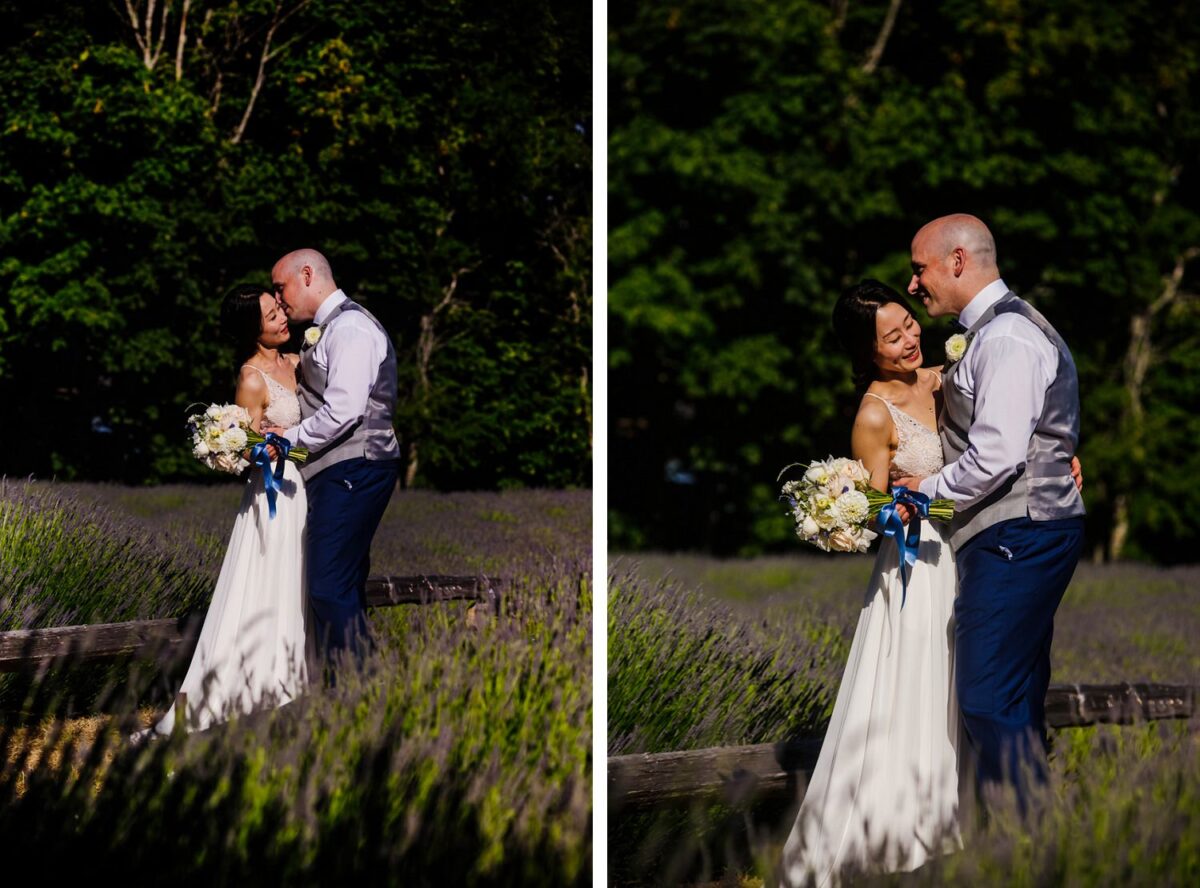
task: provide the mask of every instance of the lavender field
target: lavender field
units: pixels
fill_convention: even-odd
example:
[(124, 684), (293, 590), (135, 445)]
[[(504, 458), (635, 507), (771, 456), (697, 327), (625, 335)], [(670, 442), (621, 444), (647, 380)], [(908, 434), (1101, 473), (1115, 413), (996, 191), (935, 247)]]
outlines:
[[(545, 877), (557, 884), (586, 884), (591, 867), (591, 505), (588, 491), (517, 491), (501, 493), (397, 493), (374, 541), (371, 574), (484, 574), (506, 580), (503, 615), (497, 620), (467, 620), (467, 601), (374, 609), (369, 613), (380, 647), (362, 671), (286, 706), (212, 730), (133, 749), (122, 737), (166, 709), (185, 663), (114, 662), (105, 667), (57, 671), (37, 681), (21, 675), (0, 676), (0, 740), (7, 754), (0, 775), (0, 833), (11, 847), (74, 853), (94, 864), (93, 873), (178, 872), (192, 879), (262, 879), (280, 883), (342, 881), (368, 873), (384, 884), (522, 884)], [(0, 492), (0, 629), (12, 629), (183, 615), (206, 607), (241, 494), (239, 486), (132, 488), (5, 481)]]
[[(873, 562), (873, 557), (801, 555), (724, 561), (697, 555), (640, 554), (614, 557), (609, 564), (608, 655), (609, 754), (651, 752), (778, 741), (792, 736), (822, 733), (828, 721)], [(907, 876), (856, 880), (868, 884), (1195, 884), (1200, 877), (1200, 734), (1194, 721), (1066, 730), (1054, 735), (1052, 791), (1036, 833), (1014, 815), (995, 817), (986, 831), (970, 836), (967, 850)], [(1103, 683), (1135, 680), (1200, 685), (1200, 568), (1081, 564), (1057, 614), (1052, 682)], [(720, 879), (731, 885), (771, 884), (781, 847), (795, 814), (798, 798), (790, 807), (737, 810), (716, 806), (610, 817), (610, 871), (613, 885), (693, 884)]]

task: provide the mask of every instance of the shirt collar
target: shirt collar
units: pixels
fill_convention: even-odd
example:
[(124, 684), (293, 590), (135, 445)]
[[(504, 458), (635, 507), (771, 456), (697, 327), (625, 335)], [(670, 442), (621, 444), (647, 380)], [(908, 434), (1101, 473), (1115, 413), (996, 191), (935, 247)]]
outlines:
[(348, 299), (344, 291), (339, 288), (332, 293), (322, 302), (315, 315), (313, 321), (315, 325), (320, 326), (326, 321), (333, 310)]
[(959, 315), (959, 323), (969, 329), (992, 306), (1007, 294), (1009, 290), (1003, 279), (998, 278), (981, 289), (968, 303)]

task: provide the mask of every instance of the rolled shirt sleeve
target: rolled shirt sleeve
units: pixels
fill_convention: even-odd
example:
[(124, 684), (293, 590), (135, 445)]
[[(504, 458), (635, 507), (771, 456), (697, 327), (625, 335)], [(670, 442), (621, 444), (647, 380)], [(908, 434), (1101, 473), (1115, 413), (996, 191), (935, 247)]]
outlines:
[(358, 312), (345, 312), (328, 326), (322, 339), (315, 348), (325, 348), (324, 356), (314, 355), (318, 360), (323, 356), (328, 367), (328, 377), (322, 405), (314, 414), (286, 432), (285, 436), (295, 445), (315, 452), (340, 437), (365, 415), (370, 393), (386, 355), (386, 345), (379, 330)]
[[(959, 509), (967, 508), (983, 499), (1010, 479), (1026, 461), (1030, 439), (1041, 416), (1047, 391), (1057, 372), (1057, 353), (1036, 327), (1023, 318), (1010, 314), (1002, 324), (997, 320), (991, 323), (1002, 328), (994, 331), (981, 330), (977, 341), (964, 359), (973, 361), (961, 370), (970, 371), (969, 383), (974, 393), (974, 414), (968, 433), (968, 447), (959, 458), (919, 484), (919, 491), (934, 499), (951, 499)], [(1028, 325), (1029, 331), (1020, 330), (1020, 324)]]

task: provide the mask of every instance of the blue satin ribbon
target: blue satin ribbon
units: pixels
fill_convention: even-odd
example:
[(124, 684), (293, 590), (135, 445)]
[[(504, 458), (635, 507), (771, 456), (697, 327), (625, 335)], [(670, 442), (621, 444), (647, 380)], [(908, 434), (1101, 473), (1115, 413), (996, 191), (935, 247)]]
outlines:
[[(282, 488), (284, 465), (292, 446), (288, 440), (274, 433), (268, 433), (265, 437), (265, 441), (254, 445), (251, 451), (251, 462), (262, 470), (269, 509), (269, 519), (276, 517), (276, 504), (277, 494)], [(268, 451), (269, 445), (273, 445), (279, 450), (279, 457), (273, 471)]]
[[(920, 522), (922, 518), (929, 519), (930, 498), (922, 493), (901, 486), (892, 489), (893, 502), (882, 507), (878, 517), (883, 534), (896, 540), (899, 556), (899, 569), (902, 580), (902, 609), (906, 599), (907, 583), (907, 569), (916, 563), (920, 540)], [(917, 514), (910, 520), (906, 534), (904, 523), (897, 508), (900, 503), (913, 508)]]

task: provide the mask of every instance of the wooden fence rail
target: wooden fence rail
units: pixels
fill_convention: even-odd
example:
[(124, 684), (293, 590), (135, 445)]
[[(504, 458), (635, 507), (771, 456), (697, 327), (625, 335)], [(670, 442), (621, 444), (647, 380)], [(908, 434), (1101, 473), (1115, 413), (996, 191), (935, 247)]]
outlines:
[[(0, 673), (42, 668), (60, 662), (100, 659), (129, 654), (157, 657), (168, 656), (182, 646), (194, 646), (203, 621), (203, 614), (192, 614), (187, 617), (0, 632)], [(471, 600), (486, 606), (493, 614), (499, 614), (503, 581), (496, 578), (430, 575), (405, 577), (385, 576), (368, 578), (366, 589), (367, 607), (378, 607), (405, 604), (425, 604), (451, 600)]]
[[(783, 742), (660, 753), (608, 757), (608, 801), (610, 811), (615, 811), (707, 800), (743, 806), (763, 801), (795, 799), (801, 783), (810, 777), (821, 747), (822, 737), (804, 737)], [(1100, 723), (1127, 724), (1142, 720), (1195, 717), (1198, 687), (1125, 682), (1119, 685), (1054, 685), (1049, 688), (1046, 700), (1047, 724), (1052, 728), (1080, 727)]]

